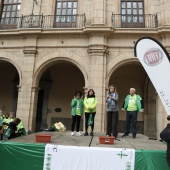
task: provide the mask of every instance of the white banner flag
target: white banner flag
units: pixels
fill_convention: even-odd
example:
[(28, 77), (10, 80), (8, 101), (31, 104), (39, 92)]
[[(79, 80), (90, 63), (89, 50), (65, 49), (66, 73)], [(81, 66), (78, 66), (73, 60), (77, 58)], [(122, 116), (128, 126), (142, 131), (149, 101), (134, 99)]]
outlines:
[(137, 41), (135, 45), (135, 55), (140, 61), (147, 73), (157, 92), (166, 110), (168, 115), (170, 115), (170, 78), (168, 77), (170, 72), (170, 60), (168, 52), (165, 49), (162, 45), (161, 43), (160, 43), (156, 40), (155, 39), (146, 37), (147, 38), (142, 38)]
[(113, 148), (91, 147), (82, 147), (70, 146), (66, 146), (47, 144), (45, 148), (44, 163), (44, 165), (43, 170), (134, 170), (135, 154), (135, 149), (129, 149)]

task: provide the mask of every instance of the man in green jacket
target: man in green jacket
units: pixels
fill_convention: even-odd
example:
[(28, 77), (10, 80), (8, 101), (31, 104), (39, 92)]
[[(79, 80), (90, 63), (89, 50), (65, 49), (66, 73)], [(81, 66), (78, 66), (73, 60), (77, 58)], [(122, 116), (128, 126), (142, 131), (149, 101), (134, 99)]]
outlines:
[(141, 97), (139, 95), (135, 94), (136, 90), (134, 88), (130, 88), (130, 95), (127, 95), (125, 99), (125, 101), (122, 107), (122, 111), (125, 111), (126, 109), (126, 130), (123, 136), (121, 137), (125, 137), (129, 135), (130, 127), (131, 121), (132, 123), (132, 135), (134, 140), (136, 137), (136, 130), (137, 120), (137, 116), (138, 112), (143, 112), (143, 106)]

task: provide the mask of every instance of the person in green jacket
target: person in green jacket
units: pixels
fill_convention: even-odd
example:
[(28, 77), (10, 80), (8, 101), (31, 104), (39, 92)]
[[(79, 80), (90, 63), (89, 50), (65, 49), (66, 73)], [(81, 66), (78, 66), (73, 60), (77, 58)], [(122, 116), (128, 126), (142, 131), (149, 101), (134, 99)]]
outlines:
[(5, 116), (2, 112), (2, 110), (0, 110), (0, 140), (3, 140), (3, 121), (5, 117)]
[(85, 110), (84, 108), (85, 116), (85, 131), (84, 136), (88, 136), (88, 127), (89, 117), (93, 118), (92, 119), (92, 123), (93, 122), (90, 126), (91, 126), (91, 130), (90, 135), (93, 136), (94, 124), (94, 120), (96, 112), (97, 100), (96, 96), (95, 98), (95, 93), (93, 89), (90, 89), (87, 94), (87, 98), (86, 96), (84, 100), (84, 104)]
[(9, 115), (7, 112), (5, 115), (5, 119), (3, 121), (3, 130), (4, 128), (3, 140), (7, 140), (7, 138), (5, 134), (7, 129), (8, 129), (8, 125), (9, 123), (14, 121), (15, 117), (15, 116), (14, 112), (10, 112)]
[(139, 95), (135, 94), (136, 90), (134, 88), (130, 88), (130, 95), (127, 95), (125, 99), (125, 101), (122, 107), (122, 111), (125, 111), (126, 109), (126, 130), (123, 136), (121, 137), (125, 137), (129, 135), (130, 127), (131, 121), (132, 123), (132, 135), (134, 140), (136, 137), (136, 130), (137, 120), (137, 116), (138, 112), (143, 112), (143, 105), (141, 97)]
[(72, 99), (71, 104), (72, 109), (71, 113), (72, 117), (71, 130), (71, 136), (75, 135), (74, 134), (74, 129), (76, 123), (76, 136), (81, 136), (81, 133), (79, 131), (80, 127), (80, 123), (81, 117), (83, 113), (84, 101), (83, 103), (82, 94), (80, 91), (77, 91), (75, 94), (74, 99)]

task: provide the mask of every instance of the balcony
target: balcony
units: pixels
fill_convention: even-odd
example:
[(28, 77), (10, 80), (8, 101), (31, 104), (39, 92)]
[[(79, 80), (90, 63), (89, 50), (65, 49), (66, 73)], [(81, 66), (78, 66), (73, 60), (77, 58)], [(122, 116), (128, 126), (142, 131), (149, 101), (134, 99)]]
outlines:
[(0, 18), (0, 30), (13, 29), (32, 28), (40, 28), (44, 29), (53, 28), (81, 28), (85, 27), (85, 25), (86, 19), (85, 14), (79, 14), (75, 15), (56, 15), (58, 16), (50, 15), (31, 15), (19, 17)]
[(116, 14), (112, 14), (112, 20), (111, 18), (112, 23), (112, 26), (115, 28), (157, 28), (158, 26), (158, 22), (157, 15), (152, 14), (136, 15), (128, 15)]

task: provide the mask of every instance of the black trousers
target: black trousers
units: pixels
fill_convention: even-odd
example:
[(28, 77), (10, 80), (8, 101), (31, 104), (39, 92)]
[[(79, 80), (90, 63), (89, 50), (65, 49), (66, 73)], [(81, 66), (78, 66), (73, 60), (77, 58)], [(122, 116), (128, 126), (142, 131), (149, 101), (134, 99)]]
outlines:
[(118, 111), (108, 111), (107, 114), (107, 130), (106, 135), (111, 136), (111, 134), (116, 138), (118, 134), (118, 124), (119, 116)]
[(71, 130), (73, 133), (75, 126), (76, 123), (76, 131), (79, 132), (80, 124), (81, 116), (75, 115), (76, 116), (72, 116), (72, 119)]
[(96, 112), (90, 113), (85, 112), (85, 130), (87, 133), (88, 125), (88, 121), (90, 114), (92, 114), (93, 124), (92, 123), (91, 127), (93, 133), (94, 127), (94, 117), (95, 119)]

